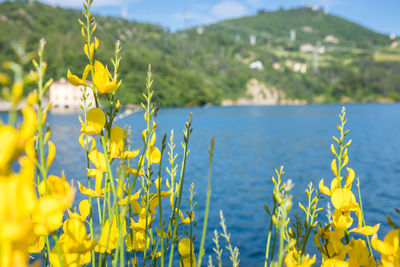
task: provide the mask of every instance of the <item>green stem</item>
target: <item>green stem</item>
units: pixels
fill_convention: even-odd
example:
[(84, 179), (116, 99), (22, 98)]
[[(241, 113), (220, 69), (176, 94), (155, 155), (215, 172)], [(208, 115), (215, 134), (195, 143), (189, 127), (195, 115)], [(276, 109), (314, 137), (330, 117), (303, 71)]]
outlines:
[(209, 170), (208, 177), (207, 194), (206, 203), (205, 214), (203, 223), (203, 227), (202, 236), (201, 240), (199, 253), (197, 267), (201, 266), (202, 257), (203, 257), (205, 253), (204, 248), (205, 239), (207, 228), (208, 219), (210, 203), (211, 193), (211, 184), (212, 166), (212, 162), (214, 150), (215, 137), (212, 137), (209, 152)]
[(276, 211), (276, 203), (274, 200), (274, 205), (273, 212), (271, 216), (271, 218), (269, 228), (267, 240), (266, 250), (265, 254), (265, 258), (264, 267), (266, 267), (268, 266), (269, 256), (270, 244), (272, 233), (273, 223), (272, 219), (272, 215), (274, 215)]
[[(188, 122), (186, 123), (186, 127), (184, 137), (184, 152), (181, 170), (179, 182), (179, 191), (177, 208), (178, 210), (180, 209), (184, 180), (186, 164), (188, 152), (188, 146), (190, 134), (192, 130), (190, 127), (191, 125), (192, 118), (192, 114), (190, 114)], [(174, 226), (173, 235), (172, 237), (170, 255), (169, 261), (169, 265), (167, 266), (171, 267), (172, 265), (174, 251), (175, 243), (177, 242), (177, 238), (178, 218), (177, 214), (175, 211)]]
[[(360, 210), (362, 221), (362, 225), (364, 226), (366, 225), (364, 215), (362, 203), (361, 193), (360, 186), (360, 182), (358, 177), (357, 180), (357, 186), (359, 199), (360, 205)], [(369, 236), (366, 236), (368, 247), (369, 251), (371, 256), (374, 256), (372, 248), (370, 241)]]

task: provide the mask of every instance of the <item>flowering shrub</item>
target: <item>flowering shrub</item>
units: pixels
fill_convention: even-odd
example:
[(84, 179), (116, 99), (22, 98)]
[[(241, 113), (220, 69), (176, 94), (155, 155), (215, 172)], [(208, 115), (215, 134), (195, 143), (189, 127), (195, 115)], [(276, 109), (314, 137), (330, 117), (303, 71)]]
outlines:
[[(92, 0), (85, 0), (84, 9), (85, 22), (79, 20), (82, 36), (85, 41), (83, 51), (88, 60), (81, 77), (68, 71), (67, 76), (70, 83), (75, 86), (82, 86), (83, 115), (79, 117), (81, 134), (78, 140), (86, 157), (87, 175), (87, 186), (78, 182), (77, 186), (68, 183), (63, 173), (55, 175), (48, 173), (56, 154), (56, 147), (51, 140), (51, 129), (46, 123), (46, 116), (52, 104), (43, 106), (43, 97), (53, 80), (45, 81), (46, 63), (43, 59), (45, 41), (41, 40), (37, 53), (26, 54), (18, 48), (18, 62), (5, 62), (4, 67), (15, 74), (12, 81), (7, 74), (0, 74), (0, 81), (4, 86), (4, 95), (12, 104), (7, 124), (0, 122), (0, 266), (27, 266), (31, 255), (41, 254), (40, 260), (35, 261), (34, 265), (65, 266), (138, 266), (174, 265), (179, 258), (180, 266), (201, 266), (203, 256), (210, 201), (210, 181), (214, 142), (212, 139), (209, 154), (209, 172), (205, 216), (203, 224), (200, 248), (195, 249), (194, 245), (196, 224), (194, 209), (196, 205), (193, 184), (189, 190), (189, 210), (184, 212), (181, 207), (189, 140), (192, 131), (190, 115), (184, 129), (183, 156), (179, 175), (173, 130), (167, 144), (167, 135), (163, 136), (160, 148), (156, 146), (156, 119), (158, 108), (153, 102), (152, 73), (149, 66), (142, 106), (146, 128), (142, 130), (142, 146), (133, 147), (130, 127), (124, 129), (114, 124), (121, 104), (115, 95), (122, 82), (119, 72), (121, 43), (116, 41), (115, 55), (111, 62), (111, 70), (96, 58), (100, 45), (99, 40), (94, 36), (97, 26), (90, 10)], [(396, 229), (388, 233), (382, 242), (376, 237), (379, 225), (371, 226), (366, 224), (363, 213), (359, 178), (356, 181), (358, 200), (352, 190), (356, 175), (354, 170), (345, 168), (349, 161), (348, 151), (351, 141), (344, 142), (348, 131), (344, 128), (346, 121), (344, 108), (340, 114), (339, 137), (333, 137), (338, 146), (331, 145), (333, 157), (331, 168), (334, 176), (328, 188), (322, 179), (317, 190), (311, 183), (306, 190), (308, 205), (298, 204), (305, 215), (301, 217), (296, 215), (291, 223), (289, 214), (292, 206), (291, 190), (293, 186), (290, 180), (283, 182), (283, 168), (278, 169), (273, 180), (273, 208), (264, 207), (270, 217), (264, 266), (310, 266), (316, 262), (316, 255), (310, 257), (306, 252), (308, 241), (313, 234), (313, 242), (321, 254), (322, 266), (400, 266), (399, 229), (391, 222)], [(239, 266), (239, 249), (232, 246), (223, 215), (221, 210), (221, 225), (223, 233), (214, 232), (214, 240), (218, 266), (222, 266), (222, 253), (219, 238), (225, 239), (233, 266)], [(327, 208), (328, 222), (324, 225), (318, 221), (318, 215), (324, 209), (317, 206), (322, 196), (328, 197), (334, 209)], [(18, 120), (17, 106), (22, 99), (24, 87), (34, 82), (37, 89), (26, 98), (26, 103), (22, 110), (22, 121)], [(161, 177), (163, 159), (166, 148), (168, 157), (167, 177)], [(75, 194), (82, 194), (85, 198), (78, 204), (78, 208), (71, 209)], [(28, 74), (24, 73), (25, 66), (31, 61), (36, 69)], [(94, 104), (88, 101), (88, 91), (94, 93)], [(166, 211), (162, 203), (168, 201), (169, 207)], [(213, 266), (211, 255), (207, 265)]]

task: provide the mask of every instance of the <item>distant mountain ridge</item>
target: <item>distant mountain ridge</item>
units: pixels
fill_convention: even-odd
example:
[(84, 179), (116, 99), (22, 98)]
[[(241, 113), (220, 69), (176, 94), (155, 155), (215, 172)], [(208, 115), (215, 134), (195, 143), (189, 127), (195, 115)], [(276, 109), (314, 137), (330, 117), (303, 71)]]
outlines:
[[(121, 40), (123, 46), (121, 68), (123, 86), (117, 92), (123, 103), (138, 103), (141, 99), (147, 65), (152, 64), (158, 98), (162, 106), (173, 106), (219, 104), (224, 100), (234, 104), (237, 99), (250, 99), (246, 103), (253, 103), (251, 92), (280, 92), (275, 104), (353, 101), (359, 102), (400, 100), (400, 51), (396, 44), (397, 40), (390, 40), (388, 36), (373, 31), (345, 19), (308, 8), (299, 8), (270, 12), (261, 12), (257, 15), (228, 20), (210, 25), (197, 27), (174, 33), (164, 30), (161, 26), (110, 17), (95, 16), (98, 26), (96, 35), (101, 42), (100, 60), (109, 65), (115, 40)], [(49, 6), (38, 2), (28, 3), (2, 2), (0, 6), (0, 61), (12, 58), (11, 40), (26, 42), (27, 50), (31, 51), (37, 48), (38, 40), (43, 37), (47, 39), (46, 56), (49, 65), (48, 75), (57, 79), (65, 77), (68, 68), (75, 73), (80, 73), (86, 64), (82, 48), (83, 44), (77, 19), (82, 16), (80, 11)], [(265, 89), (249, 88), (249, 84), (256, 84)], [(260, 68), (252, 69), (249, 64), (255, 62)], [(267, 98), (261, 103), (270, 103)]]

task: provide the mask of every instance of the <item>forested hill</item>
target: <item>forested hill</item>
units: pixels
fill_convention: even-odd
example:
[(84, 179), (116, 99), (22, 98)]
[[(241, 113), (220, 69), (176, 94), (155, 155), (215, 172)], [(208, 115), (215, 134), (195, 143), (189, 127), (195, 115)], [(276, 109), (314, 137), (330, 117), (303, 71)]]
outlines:
[(341, 44), (348, 47), (353, 47), (366, 48), (378, 45), (389, 45), (390, 41), (387, 35), (377, 33), (358, 24), (349, 21), (337, 16), (326, 14), (322, 11), (304, 7), (295, 9), (286, 10), (282, 9), (272, 12), (260, 10), (256, 16), (250, 16), (237, 19), (227, 20), (210, 26), (208, 29), (213, 32), (224, 32), (234, 34), (245, 34), (243, 35), (256, 34), (263, 39), (287, 39), (291, 30), (296, 31), (296, 40), (299, 42), (311, 42), (313, 43), (324, 40), (327, 35), (332, 35), (338, 38)]
[[(107, 63), (113, 54), (114, 40), (121, 40), (123, 46), (121, 67), (122, 87), (117, 91), (122, 103), (138, 103), (144, 86), (147, 65), (152, 63), (156, 92), (163, 106), (219, 104), (224, 100), (249, 99), (275, 95), (275, 103), (288, 103), (292, 100), (307, 102), (372, 101), (400, 100), (400, 50), (396, 45), (396, 40), (390, 40), (388, 36), (377, 33), (342, 18), (306, 8), (269, 12), (260, 11), (258, 15), (229, 20), (210, 25), (172, 33), (156, 25), (124, 20), (119, 18), (95, 16), (98, 24), (96, 35), (101, 42), (100, 60)], [(75, 73), (81, 73), (86, 63), (82, 48), (83, 44), (77, 19), (82, 16), (80, 11), (53, 7), (36, 2), (26, 3), (2, 2), (0, 6), (0, 61), (12, 58), (11, 40), (26, 43), (27, 50), (35, 50), (41, 37), (47, 40), (46, 55), (49, 66), (47, 74), (57, 79), (65, 77), (68, 68)], [(256, 69), (248, 67), (256, 61)]]

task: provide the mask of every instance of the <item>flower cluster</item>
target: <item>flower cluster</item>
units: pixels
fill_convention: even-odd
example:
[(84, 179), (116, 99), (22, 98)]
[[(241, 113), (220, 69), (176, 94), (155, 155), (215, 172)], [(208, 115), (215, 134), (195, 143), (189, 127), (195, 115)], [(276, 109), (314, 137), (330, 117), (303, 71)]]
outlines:
[[(33, 63), (36, 68), (35, 75), (31, 72), (30, 76), (34, 76), (39, 89), (29, 95), (26, 101), (27, 105), (22, 108), (23, 121), (20, 125), (16, 125), (17, 109), (10, 111), (8, 124), (0, 123), (0, 249), (0, 266), (27, 266), (29, 253), (41, 253), (46, 246), (47, 256), (54, 252), (50, 248), (49, 236), (53, 238), (53, 242), (58, 245), (59, 241), (55, 233), (62, 225), (63, 215), (66, 209), (73, 205), (74, 191), (63, 175), (60, 177), (52, 175), (48, 175), (48, 171), (54, 159), (56, 151), (54, 143), (50, 140), (51, 132), (49, 128), (43, 133), (48, 107), (42, 107), (41, 100), (43, 93), (49, 86), (51, 81), (44, 86), (42, 82), (46, 65), (43, 59), (44, 40), (42, 40), (38, 49), (39, 63), (34, 58)], [(25, 83), (20, 83), (16, 80), (13, 87), (18, 86), (18, 90), (14, 90), (10, 97), (15, 106), (20, 102)], [(55, 252), (55, 258), (61, 255)], [(15, 67), (17, 72), (22, 70)], [(46, 146), (47, 153), (43, 152)]]
[[(375, 262), (371, 248), (368, 249), (365, 238), (370, 246), (369, 236), (373, 235), (379, 230), (379, 224), (372, 227), (365, 224), (361, 202), (361, 197), (358, 203), (355, 196), (351, 190), (355, 177), (355, 173), (353, 169), (347, 167), (347, 174), (345, 178), (341, 175), (349, 161), (348, 152), (348, 148), (351, 143), (351, 140), (345, 143), (344, 139), (349, 131), (344, 129), (346, 121), (344, 108), (339, 116), (341, 124), (337, 127), (340, 133), (340, 138), (334, 137), (334, 141), (338, 143), (338, 152), (332, 143), (331, 151), (335, 158), (331, 163), (331, 168), (335, 177), (331, 180), (330, 188), (324, 185), (324, 181), (322, 179), (319, 185), (321, 192), (329, 197), (334, 208), (334, 210), (329, 222), (325, 227), (319, 227), (318, 232), (314, 237), (314, 241), (317, 247), (322, 253), (324, 266), (330, 266), (340, 264), (350, 266), (375, 266)], [(350, 236), (353, 233), (357, 233), (366, 237), (364, 238), (357, 238)], [(354, 227), (352, 215), (356, 215), (358, 222)]]

